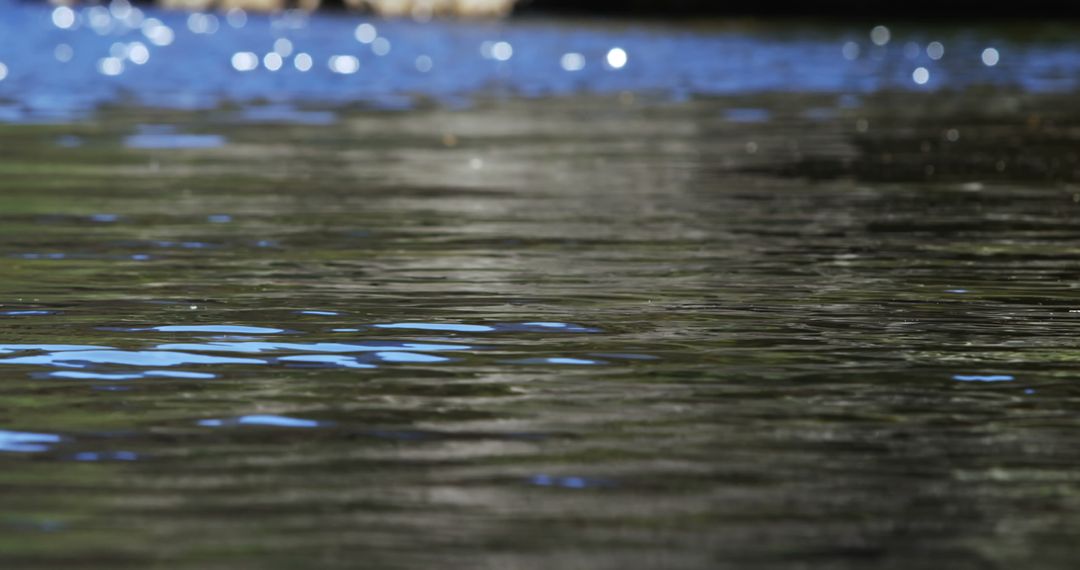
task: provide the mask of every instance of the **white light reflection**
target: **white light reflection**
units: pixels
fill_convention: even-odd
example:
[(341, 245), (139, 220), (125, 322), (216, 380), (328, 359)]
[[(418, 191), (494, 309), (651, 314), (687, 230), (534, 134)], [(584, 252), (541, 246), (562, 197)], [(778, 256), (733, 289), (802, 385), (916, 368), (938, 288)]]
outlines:
[(247, 14), (242, 8), (233, 8), (226, 12), (226, 21), (231, 27), (239, 29), (245, 26), (247, 22)]
[(353, 74), (357, 72), (360, 66), (359, 61), (356, 57), (349, 55), (334, 55), (329, 58), (328, 66), (331, 71), (338, 74)]
[(274, 41), (273, 51), (283, 58), (288, 57), (292, 54), (294, 48), (292, 42), (286, 38), (280, 38)]
[(372, 42), (371, 47), (373, 53), (378, 56), (384, 56), (390, 53), (391, 47), (390, 41), (383, 37), (379, 37)]
[(433, 61), (431, 57), (426, 55), (421, 55), (416, 58), (415, 63), (416, 69), (422, 73), (427, 73), (432, 69), (433, 65)]
[(620, 69), (626, 65), (628, 61), (628, 56), (626, 51), (619, 47), (616, 47), (609, 50), (606, 55), (605, 60), (609, 67), (613, 69)]
[(155, 18), (149, 18), (143, 22), (141, 27), (143, 35), (153, 44), (159, 46), (166, 46), (172, 43), (174, 39), (174, 33), (171, 28), (165, 25), (159, 20)]
[(111, 15), (107, 8), (99, 5), (89, 8), (86, 12), (86, 17), (92, 29), (100, 35), (106, 35), (112, 30), (113, 24)]
[(354, 35), (355, 39), (360, 43), (369, 44), (373, 42), (377, 37), (377, 31), (375, 27), (368, 23), (362, 23), (355, 28)]
[(132, 8), (128, 0), (113, 0), (109, 6), (109, 9), (112, 16), (118, 20), (125, 20), (130, 16)]
[(66, 6), (59, 6), (54, 9), (51, 16), (53, 24), (58, 28), (65, 29), (70, 29), (75, 24), (76, 18), (75, 12), (70, 8)]
[(197, 13), (190, 14), (187, 20), (187, 27), (192, 33), (199, 34), (213, 34), (217, 32), (219, 28), (219, 22), (217, 17), (212, 14)]
[(150, 57), (150, 53), (148, 48), (143, 43), (136, 41), (127, 45), (127, 57), (133, 64), (140, 65), (147, 63)]
[(232, 55), (231, 61), (232, 67), (238, 71), (245, 72), (255, 70), (259, 63), (259, 58), (254, 52), (237, 52)]
[(273, 72), (280, 70), (284, 62), (282, 56), (276, 52), (269, 52), (263, 56), (263, 64), (266, 69)]
[(883, 46), (889, 43), (891, 36), (890, 30), (886, 27), (882, 25), (878, 25), (873, 28), (870, 33), (871, 42), (878, 46)]
[(585, 68), (585, 58), (583, 54), (575, 52), (569, 52), (562, 55), (560, 62), (561, 67), (566, 71), (579, 71)]
[(941, 59), (945, 53), (945, 49), (942, 43), (937, 41), (933, 41), (927, 45), (926, 52), (929, 58), (936, 61)]
[(124, 24), (131, 28), (139, 28), (144, 19), (144, 15), (140, 9), (133, 7), (132, 6), (123, 20)]
[(999, 51), (992, 47), (988, 47), (982, 51), (981, 57), (983, 64), (989, 67), (997, 65), (1000, 59)]
[(493, 58), (498, 61), (508, 61), (513, 56), (513, 49), (510, 43), (503, 41), (499, 41), (492, 45), (491, 53)]
[(313, 65), (313, 60), (311, 56), (304, 52), (300, 52), (295, 57), (293, 62), (294, 66), (298, 71), (305, 72), (309, 71)]
[(8, 68), (4, 63), (0, 62), (0, 81), (3, 81), (8, 75)]
[(856, 42), (852, 41), (847, 41), (843, 46), (841, 51), (844, 58), (848, 60), (854, 60), (858, 58), (861, 50), (859, 46)]
[(97, 67), (99, 72), (104, 75), (111, 76), (116, 76), (123, 72), (124, 66), (123, 61), (115, 57), (107, 57), (99, 60)]
[(930, 80), (930, 75), (929, 71), (924, 67), (918, 67), (913, 71), (912, 76), (913, 81), (917, 84), (922, 85), (926, 84)]

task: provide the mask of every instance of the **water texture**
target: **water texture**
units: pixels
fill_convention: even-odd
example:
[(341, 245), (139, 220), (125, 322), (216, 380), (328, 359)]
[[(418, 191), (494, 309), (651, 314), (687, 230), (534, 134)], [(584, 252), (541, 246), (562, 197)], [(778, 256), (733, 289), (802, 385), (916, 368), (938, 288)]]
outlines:
[[(680, 97), (646, 87), (677, 84), (629, 41), (724, 44), (743, 40), (692, 30), (579, 32), (596, 51), (554, 41), (569, 28), (529, 24), (438, 26), (426, 40), (464, 48), (448, 35), (514, 40), (510, 65), (554, 45), (602, 58), (616, 41), (627, 50), (626, 74), (600, 67), (579, 88), (529, 91), (529, 65), (508, 75), (522, 94), (472, 89), (488, 80), (447, 72), (447, 85), (425, 81), (426, 104), (406, 82), (382, 84), (313, 67), (310, 82), (356, 81), (349, 103), (309, 100), (279, 72), (233, 70), (234, 40), (270, 48), (269, 20), (252, 14), (238, 30), (219, 17), (218, 42), (199, 44), (180, 14), (160, 14), (175, 36), (143, 66), (106, 77), (86, 59), (85, 77), (24, 72), (19, 42), (0, 44), (7, 72), (0, 91), (19, 112), (0, 127), (0, 564), (4, 569), (615, 568), (1073, 568), (1080, 492), (1076, 371), (1079, 112), (1070, 86), (1043, 90), (1026, 82), (1038, 72), (1005, 63), (1045, 48), (1068, 73), (1076, 44), (1016, 39), (994, 67), (977, 60), (992, 30), (972, 30), (970, 83), (919, 84), (871, 74), (865, 85), (840, 72), (823, 87), (691, 88)], [(55, 29), (50, 8), (17, 4), (12, 12), (50, 24), (40, 65), (66, 37), (80, 55), (114, 42), (111, 32)], [(157, 99), (178, 75), (211, 68), (206, 106), (194, 111)], [(405, 111), (370, 104), (368, 89), (409, 95)], [(746, 40), (795, 53), (785, 28)], [(359, 49), (353, 20), (318, 20)], [(246, 100), (267, 82), (282, 86), (285, 102)], [(704, 84), (717, 79), (704, 56), (683, 61)], [(85, 107), (48, 98), (72, 80)], [(846, 36), (833, 34), (820, 52), (842, 60)], [(385, 65), (416, 64), (395, 39)], [(192, 65), (151, 67), (170, 48)], [(127, 105), (98, 105), (122, 90), (133, 95)], [(421, 25), (388, 23), (387, 38)], [(476, 66), (501, 67), (478, 53)]]
[[(122, 102), (180, 109), (211, 109), (225, 101), (240, 105), (237, 119), (259, 122), (328, 124), (335, 115), (314, 105), (353, 105), (389, 109), (411, 108), (432, 101), (453, 106), (469, 105), (476, 94), (535, 98), (560, 95), (630, 91), (679, 100), (701, 95), (727, 95), (785, 91), (844, 93), (869, 93), (891, 89), (920, 92), (985, 86), (1016, 87), (1035, 92), (1071, 92), (1080, 87), (1080, 53), (1074, 25), (935, 26), (807, 23), (767, 24), (751, 21), (706, 21), (695, 25), (679, 24), (528, 19), (481, 23), (371, 19), (346, 13), (192, 13), (131, 6), (126, 0), (71, 8), (11, 0), (1, 0), (0, 55), (0, 122), (48, 122), (83, 117), (101, 105)], [(151, 126), (125, 140), (130, 147), (219, 147), (223, 142), (217, 134), (159, 132)], [(746, 121), (760, 120), (760, 109), (730, 109), (731, 116)]]

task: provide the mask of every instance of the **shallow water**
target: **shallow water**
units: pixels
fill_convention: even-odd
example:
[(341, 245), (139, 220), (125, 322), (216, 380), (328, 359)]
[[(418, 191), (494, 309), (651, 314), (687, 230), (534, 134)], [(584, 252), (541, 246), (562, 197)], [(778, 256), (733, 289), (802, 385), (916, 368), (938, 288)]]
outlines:
[[(228, 57), (240, 49), (266, 50), (281, 33), (324, 33), (356, 50), (355, 20), (318, 17), (295, 29), (255, 16), (201, 44), (179, 14), (153, 14), (175, 30), (175, 43), (151, 48), (150, 61), (107, 78), (96, 65), (118, 39), (133, 42), (138, 30), (52, 29), (50, 8), (19, 4), (0, 26), (24, 25), (26, 42), (4, 42), (0, 142), (0, 563), (3, 568), (963, 568), (1072, 568), (1078, 491), (1076, 356), (1078, 165), (1075, 42), (990, 29), (902, 31), (883, 50), (870, 47), (865, 30), (789, 28), (704, 30), (634, 25), (578, 28), (532, 21), (505, 26), (380, 23), (387, 36), (421, 29), (458, 68), (431, 67), (440, 80), (417, 80), (414, 53), (395, 47), (369, 75), (331, 74), (323, 58), (310, 72), (235, 71)], [(951, 37), (941, 62), (904, 55), (904, 40)], [(501, 64), (475, 51), (483, 40), (512, 39), (514, 56)], [(71, 74), (55, 73), (54, 42), (72, 39)], [(558, 56), (578, 48), (590, 65), (571, 81)], [(613, 45), (626, 46), (629, 62), (618, 70), (595, 65)], [(990, 41), (1002, 51), (995, 67), (978, 61)], [(913, 65), (929, 65), (929, 83), (912, 83)], [(857, 39), (861, 52), (848, 62), (841, 48)], [(185, 74), (221, 68), (194, 85)]]
[[(1055, 137), (1074, 119), (1067, 97), (977, 93), (980, 112), (961, 94), (903, 95), (918, 111), (906, 118), (886, 92), (852, 102), (842, 95), (783, 95), (670, 102), (620, 96), (478, 101), (469, 109), (372, 112), (338, 109), (333, 124), (253, 123), (227, 107), (209, 114), (127, 108), (73, 124), (3, 126), (0, 189), (0, 362), (4, 567), (185, 568), (407, 567), (518, 568), (700, 568), (1011, 567), (1030, 560), (1065, 569), (1072, 561), (1078, 460), (1075, 373), (1077, 188), (1075, 148)], [(143, 132), (219, 134), (219, 147), (155, 148), (124, 142)], [(1022, 136), (1043, 143), (986, 158), (993, 137)]]

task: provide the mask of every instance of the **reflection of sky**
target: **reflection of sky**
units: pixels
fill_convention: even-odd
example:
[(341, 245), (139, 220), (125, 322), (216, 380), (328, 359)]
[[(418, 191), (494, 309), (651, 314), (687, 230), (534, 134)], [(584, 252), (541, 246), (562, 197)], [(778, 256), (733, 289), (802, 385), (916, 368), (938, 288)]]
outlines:
[(513, 21), (492, 23), (374, 21), (365, 25), (361, 16), (344, 14), (216, 16), (133, 8), (115, 4), (112, 11), (102, 7), (54, 8), (46, 4), (0, 0), (5, 16), (0, 23), (0, 97), (15, 104), (0, 104), (0, 121), (45, 118), (80, 111), (122, 95), (153, 104), (192, 108), (212, 106), (224, 99), (246, 101), (258, 98), (276, 103), (270, 116), (290, 115), (283, 103), (363, 101), (389, 107), (407, 105), (411, 94), (425, 94), (451, 103), (476, 92), (514, 93), (532, 96), (581, 92), (650, 91), (675, 96), (779, 90), (862, 92), (886, 88), (931, 89), (980, 83), (1017, 84), (1036, 90), (1065, 90), (1077, 88), (1080, 44), (1064, 42), (1009, 43), (987, 32), (951, 32), (943, 36), (917, 30), (884, 32), (860, 27), (821, 29), (779, 28), (757, 32), (638, 26), (603, 27), (536, 21)]
[[(199, 380), (217, 378), (222, 367), (255, 365), (355, 369), (373, 369), (385, 364), (396, 365), (448, 363), (457, 359), (437, 353), (465, 353), (483, 349), (472, 344), (402, 340), (365, 339), (354, 342), (285, 342), (279, 335), (288, 331), (283, 328), (222, 324), (201, 324), (105, 329), (116, 332), (194, 335), (193, 341), (158, 344), (146, 350), (126, 350), (108, 346), (55, 344), (0, 344), (0, 365), (43, 366), (59, 370), (34, 375), (39, 377), (62, 380), (121, 381), (158, 378)], [(495, 323), (491, 325), (422, 322), (392, 323), (371, 326), (368, 330), (390, 329), (416, 333), (437, 332), (452, 335), (463, 333), (594, 333), (598, 330), (571, 323), (536, 321), (524, 323)], [(559, 365), (604, 364), (604, 361), (565, 357), (546, 357), (515, 361), (522, 364), (554, 364)], [(309, 316), (337, 316), (338, 312), (305, 310), (298, 313)], [(177, 370), (176, 367), (196, 367), (201, 370)], [(307, 333), (291, 331), (292, 339)]]

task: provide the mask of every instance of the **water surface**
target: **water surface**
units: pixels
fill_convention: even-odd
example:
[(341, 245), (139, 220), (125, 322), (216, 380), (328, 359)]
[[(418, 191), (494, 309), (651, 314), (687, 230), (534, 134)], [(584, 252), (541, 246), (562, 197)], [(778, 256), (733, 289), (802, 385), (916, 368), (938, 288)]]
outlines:
[[(228, 64), (240, 41), (272, 49), (256, 18), (202, 52), (179, 14), (165, 15), (179, 53), (195, 67), (142, 67), (104, 78), (91, 59), (69, 77), (21, 71), (6, 41), (0, 49), (9, 71), (0, 88), (20, 113), (0, 128), (0, 522), (3, 568), (291, 569), (296, 568), (1072, 568), (1077, 534), (1078, 396), (1076, 385), (1078, 186), (1073, 88), (1040, 89), (1025, 81), (1043, 72), (1004, 63), (1043, 49), (1060, 55), (1046, 73), (1069, 76), (1076, 44), (1018, 40), (996, 68), (977, 61), (994, 29), (973, 31), (953, 84), (917, 86), (907, 63), (867, 77), (848, 70), (784, 88), (791, 75), (751, 74), (795, 54), (819, 53), (785, 36), (753, 36), (785, 56), (715, 74), (719, 59), (690, 58), (671, 70), (701, 82), (679, 94), (647, 87), (676, 84), (628, 41), (688, 43), (699, 54), (743, 40), (694, 31), (647, 34), (619, 29), (584, 34), (582, 51), (591, 63), (618, 41), (630, 54), (624, 73), (602, 68), (565, 91), (551, 73), (506, 76), (528, 96), (474, 88), (488, 78), (450, 73), (413, 97), (411, 84), (355, 81), (347, 101), (312, 101), (266, 68), (243, 75)], [(540, 34), (515, 44), (511, 65), (535, 55), (558, 67), (562, 29), (509, 27), (505, 36)], [(214, 95), (196, 112), (154, 96), (216, 64), (203, 86)], [(51, 28), (39, 51), (70, 35), (78, 54), (111, 49), (113, 35)], [(447, 27), (451, 51), (494, 36), (487, 27)], [(375, 86), (408, 96), (404, 111), (368, 104)], [(842, 58), (846, 35), (812, 33), (826, 58)], [(89, 87), (83, 107), (52, 98), (68, 81)], [(285, 102), (250, 101), (270, 80), (281, 86)], [(355, 23), (326, 20), (355, 49)], [(50, 10), (21, 4), (14, 10), (49, 24)], [(128, 104), (100, 106), (121, 90), (133, 95)], [(313, 83), (343, 79), (322, 67)], [(752, 82), (725, 91), (724, 77)]]

